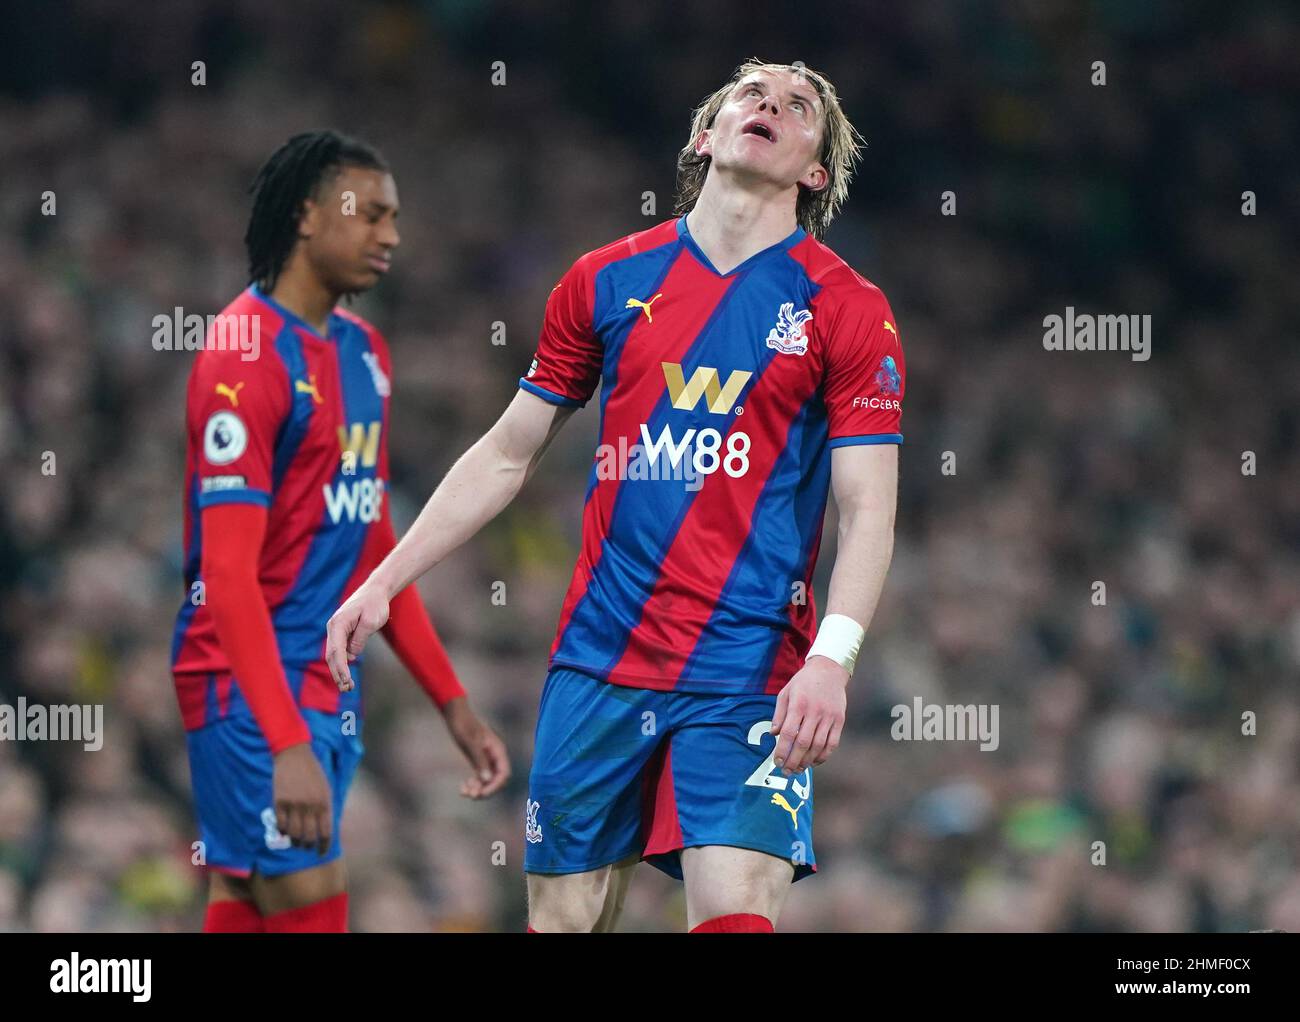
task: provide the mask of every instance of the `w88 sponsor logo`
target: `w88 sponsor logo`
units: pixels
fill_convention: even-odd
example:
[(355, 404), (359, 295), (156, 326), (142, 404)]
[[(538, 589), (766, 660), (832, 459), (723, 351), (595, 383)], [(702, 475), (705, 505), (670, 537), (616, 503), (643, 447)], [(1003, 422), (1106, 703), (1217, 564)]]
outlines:
[(368, 524), (378, 521), (381, 516), (385, 487), (384, 479), (363, 478), (355, 480), (340, 480), (332, 485), (326, 484), (323, 488), (327, 512), (332, 523), (337, 524), (345, 519), (349, 523), (358, 521)]
[(652, 441), (647, 424), (641, 423), (640, 428), (643, 445), (651, 465), (656, 464), (661, 452), (666, 452), (671, 466), (676, 469), (692, 444), (691, 459), (695, 472), (700, 475), (711, 475), (721, 467), (731, 478), (740, 478), (748, 472), (751, 441), (749, 435), (741, 431), (728, 433), (724, 455), (722, 434), (717, 429), (710, 427), (699, 430), (688, 428), (680, 440), (675, 438), (670, 425), (665, 424), (658, 438)]

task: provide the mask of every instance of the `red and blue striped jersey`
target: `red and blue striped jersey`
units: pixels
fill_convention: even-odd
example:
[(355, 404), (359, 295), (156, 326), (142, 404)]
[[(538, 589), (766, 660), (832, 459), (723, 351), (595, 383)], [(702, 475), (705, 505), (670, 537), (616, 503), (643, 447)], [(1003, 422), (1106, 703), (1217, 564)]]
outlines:
[(599, 442), (584, 501), (581, 547), (550, 652), (550, 667), (570, 667), (612, 683), (634, 687), (724, 694), (777, 693), (800, 667), (817, 630), (812, 585), (830, 482), (831, 449), (843, 445), (898, 443), (905, 368), (897, 327), (883, 292), (801, 229), (725, 274), (718, 273), (689, 234), (684, 216), (588, 253), (570, 268), (548, 298), (538, 349), (521, 387), (555, 405), (584, 406), (600, 384)]
[(326, 337), (253, 285), (238, 296), (218, 318), (232, 337), (237, 323), (260, 343), (248, 346), (255, 359), (233, 344), (218, 351), (213, 332), (193, 363), (187, 394), (187, 465), (185, 483), (185, 578), (188, 592), (175, 626), (171, 661), (186, 729), (248, 709), (223, 653), (199, 586), (203, 538), (201, 510), (217, 503), (256, 503), (268, 509), (267, 530), (260, 557), (259, 580), (271, 616), (281, 661), (299, 707), (335, 713), (360, 708), (360, 686), (340, 695), (323, 660), (326, 620), (371, 570), (383, 538), (380, 527), (388, 477), (387, 436), (391, 365), (387, 344), (379, 332), (360, 318), (337, 307), (330, 315)]

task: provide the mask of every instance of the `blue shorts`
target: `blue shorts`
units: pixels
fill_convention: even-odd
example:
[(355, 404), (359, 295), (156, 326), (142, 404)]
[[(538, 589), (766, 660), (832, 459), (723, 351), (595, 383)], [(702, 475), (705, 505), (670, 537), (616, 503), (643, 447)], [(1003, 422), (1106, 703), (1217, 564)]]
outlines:
[(681, 879), (680, 850), (713, 844), (753, 849), (791, 861), (796, 881), (816, 870), (812, 844), (812, 768), (787, 779), (774, 765), (775, 737), (769, 733), (777, 696), (753, 695), (704, 695), (616, 686), (566, 668), (550, 671), (542, 693), (525, 816), (525, 872), (544, 874), (565, 874), (589, 871), (637, 855), (676, 879)]
[(269, 747), (252, 717), (244, 714), (217, 720), (187, 734), (194, 799), (207, 866), (242, 877), (255, 872), (265, 876), (278, 876), (326, 864), (341, 857), (340, 824), (345, 798), (364, 750), (359, 735), (344, 735), (341, 717), (319, 711), (302, 710), (312, 736), (311, 745), (333, 793), (332, 842), (324, 856), (312, 848), (293, 847), (278, 830), (273, 805), (273, 762)]

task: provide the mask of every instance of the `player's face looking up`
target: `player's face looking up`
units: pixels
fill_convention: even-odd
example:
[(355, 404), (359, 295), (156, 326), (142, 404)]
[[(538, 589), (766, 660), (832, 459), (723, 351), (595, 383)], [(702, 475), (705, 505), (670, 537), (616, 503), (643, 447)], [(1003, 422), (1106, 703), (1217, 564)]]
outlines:
[(718, 112), (712, 127), (701, 134), (695, 151), (711, 157), (713, 169), (736, 176), (737, 180), (768, 183), (781, 190), (800, 185), (814, 192), (826, 187), (829, 175), (818, 159), (824, 127), (823, 109), (810, 82), (791, 72), (759, 71), (746, 75), (734, 88)]
[(393, 251), (401, 241), (395, 224), (399, 209), (396, 185), (392, 175), (384, 171), (345, 166), (334, 175), (321, 182), (314, 197), (305, 201), (303, 215), (299, 223), (299, 243), (315, 275), (331, 290), (340, 293), (360, 292), (371, 288), (389, 268)]

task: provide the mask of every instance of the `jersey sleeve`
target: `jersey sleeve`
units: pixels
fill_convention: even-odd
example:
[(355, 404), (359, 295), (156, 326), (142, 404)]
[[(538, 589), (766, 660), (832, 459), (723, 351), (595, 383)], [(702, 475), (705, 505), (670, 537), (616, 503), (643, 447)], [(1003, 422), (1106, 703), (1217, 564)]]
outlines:
[(901, 443), (900, 419), (905, 386), (905, 364), (897, 326), (886, 298), (876, 289), (855, 288), (829, 312), (830, 326), (823, 372), (824, 398), (827, 410), (830, 448), (862, 444)]
[(593, 328), (594, 289), (591, 269), (585, 256), (578, 260), (561, 279), (549, 296), (536, 353), (525, 376), (520, 378), (520, 387), (554, 404), (580, 408), (591, 398), (601, 375), (603, 360), (603, 347)]
[(272, 494), (272, 471), (277, 434), (290, 409), (288, 374), (268, 345), (259, 358), (245, 362), (237, 351), (203, 351), (197, 356), (188, 391), (187, 421), (195, 462), (200, 509), (218, 504), (249, 503), (270, 506)]
[(210, 507), (202, 513), (203, 533), (201, 572), (207, 588), (207, 606), (221, 647), (239, 681), (241, 691), (273, 755), (290, 746), (310, 742), (311, 734), (291, 691), (279, 655), (274, 625), (258, 576), (258, 564), (267, 526), (267, 510), (256, 506), (233, 504)]

